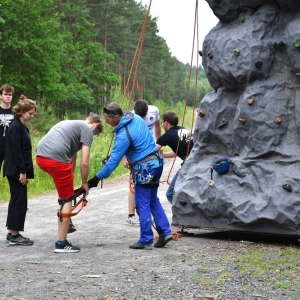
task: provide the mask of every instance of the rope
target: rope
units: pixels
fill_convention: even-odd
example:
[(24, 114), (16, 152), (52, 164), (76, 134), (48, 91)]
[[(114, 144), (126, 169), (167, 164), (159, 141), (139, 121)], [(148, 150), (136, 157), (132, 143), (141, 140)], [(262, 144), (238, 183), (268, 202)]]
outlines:
[[(150, 0), (150, 3), (145, 16), (141, 32), (137, 46), (135, 52), (131, 66), (129, 74), (125, 88), (123, 94), (121, 101), (120, 107), (122, 108), (123, 106), (127, 91), (129, 87), (131, 76), (135, 65), (134, 75), (133, 78), (131, 90), (129, 96), (128, 104), (127, 106), (127, 110), (129, 110), (132, 99), (133, 92), (135, 87), (138, 70), (139, 63), (142, 50), (145, 37), (147, 23), (149, 17), (152, 0)], [(107, 158), (109, 155), (112, 147), (112, 143), (114, 139), (114, 134), (113, 134), (107, 153)], [(101, 189), (103, 186), (103, 182), (101, 179)]]
[[(181, 238), (182, 235), (175, 230), (171, 230), (172, 238), (172, 240), (176, 241), (180, 238)], [(155, 230), (157, 233), (157, 230), (155, 226), (154, 222), (152, 222), (152, 226)], [(159, 235), (155, 235), (154, 238), (154, 240), (158, 240), (159, 239)]]
[[(192, 46), (192, 52), (191, 57), (190, 70), (188, 80), (188, 84), (186, 92), (186, 96), (184, 110), (182, 122), (182, 126), (183, 128), (186, 113), (186, 109), (188, 101), (188, 97), (190, 89), (190, 84), (192, 73), (193, 56), (194, 52), (195, 42), (196, 31), (197, 33), (197, 54), (199, 50), (199, 40), (198, 19), (198, 0), (196, 0), (195, 14), (194, 21), (194, 30)], [(199, 65), (198, 56), (197, 56), (196, 81), (195, 79), (194, 94), (194, 101), (192, 117), (192, 123), (190, 133), (191, 131), (191, 136), (190, 140), (188, 144), (187, 153), (186, 157), (188, 157), (190, 148), (190, 143), (192, 139), (193, 134), (194, 120), (196, 102), (197, 94), (198, 72)], [(169, 179), (175, 163), (177, 156), (181, 139), (182, 134), (182, 130), (181, 128), (176, 151), (174, 159), (171, 167), (166, 181), (169, 186), (172, 187), (170, 184)]]

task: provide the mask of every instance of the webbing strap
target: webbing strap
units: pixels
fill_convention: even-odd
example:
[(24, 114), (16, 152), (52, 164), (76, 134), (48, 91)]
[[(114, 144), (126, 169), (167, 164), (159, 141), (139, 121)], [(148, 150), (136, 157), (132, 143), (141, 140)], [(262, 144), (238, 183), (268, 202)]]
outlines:
[[(76, 203), (76, 205), (72, 207), (72, 212), (70, 213), (63, 213), (60, 211), (57, 212), (57, 215), (60, 219), (65, 218), (69, 218), (75, 216), (86, 206), (88, 201), (86, 200), (84, 196)], [(81, 206), (79, 210), (78, 207), (80, 205), (81, 203)]]

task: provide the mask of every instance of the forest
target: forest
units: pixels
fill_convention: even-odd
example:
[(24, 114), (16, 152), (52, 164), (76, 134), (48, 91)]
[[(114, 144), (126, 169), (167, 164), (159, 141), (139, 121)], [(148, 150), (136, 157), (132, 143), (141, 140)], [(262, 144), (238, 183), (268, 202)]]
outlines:
[[(7, 83), (15, 87), (13, 105), (22, 93), (37, 102), (39, 111), (54, 116), (59, 120), (72, 116), (85, 115), (90, 111), (98, 112), (105, 103), (119, 99), (123, 94), (129, 96), (131, 90), (133, 100), (145, 99), (151, 104), (156, 100), (164, 102), (164, 106), (175, 107), (179, 101), (186, 101), (191, 107), (194, 103), (194, 85), (196, 74), (198, 74), (196, 95), (198, 104), (205, 94), (212, 90), (202, 67), (193, 67), (189, 92), (186, 96), (190, 68), (189, 64), (184, 64), (172, 55), (166, 42), (159, 34), (156, 18), (150, 16), (148, 20), (135, 83), (133, 86), (133, 78), (128, 78), (146, 14), (148, 8), (133, 0), (2, 0), (0, 4), (0, 85)], [(129, 86), (126, 91), (127, 81)]]

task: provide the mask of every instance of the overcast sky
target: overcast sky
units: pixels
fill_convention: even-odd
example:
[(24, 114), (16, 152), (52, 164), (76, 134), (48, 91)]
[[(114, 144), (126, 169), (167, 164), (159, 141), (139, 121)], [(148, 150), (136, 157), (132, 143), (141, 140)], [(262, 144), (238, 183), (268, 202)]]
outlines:
[[(157, 23), (159, 31), (159, 35), (165, 39), (170, 49), (172, 56), (176, 56), (178, 60), (184, 63), (189, 63), (191, 62), (194, 27), (195, 14), (196, 0), (152, 0), (150, 11), (150, 14), (154, 17), (158, 17)], [(217, 24), (218, 20), (214, 15), (209, 6), (205, 0), (198, 0), (198, 11), (199, 33), (199, 48), (202, 49), (202, 44), (206, 34)], [(150, 0), (142, 0), (142, 4), (150, 5)], [(196, 64), (196, 55), (194, 54), (193, 66)], [(196, 39), (195, 41), (195, 51), (197, 48)], [(199, 64), (201, 64), (201, 60), (199, 56)], [(139, 0), (135, 2), (140, 2)]]

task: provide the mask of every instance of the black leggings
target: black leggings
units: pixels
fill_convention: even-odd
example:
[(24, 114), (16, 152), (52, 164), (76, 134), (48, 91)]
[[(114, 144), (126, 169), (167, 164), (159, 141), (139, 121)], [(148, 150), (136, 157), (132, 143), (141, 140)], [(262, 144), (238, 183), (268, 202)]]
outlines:
[(20, 184), (19, 180), (11, 177), (7, 177), (9, 183), (11, 196), (8, 208), (7, 222), (6, 225), (7, 229), (17, 231), (24, 231), (24, 225), (26, 216), (28, 200), (27, 197), (27, 185)]

